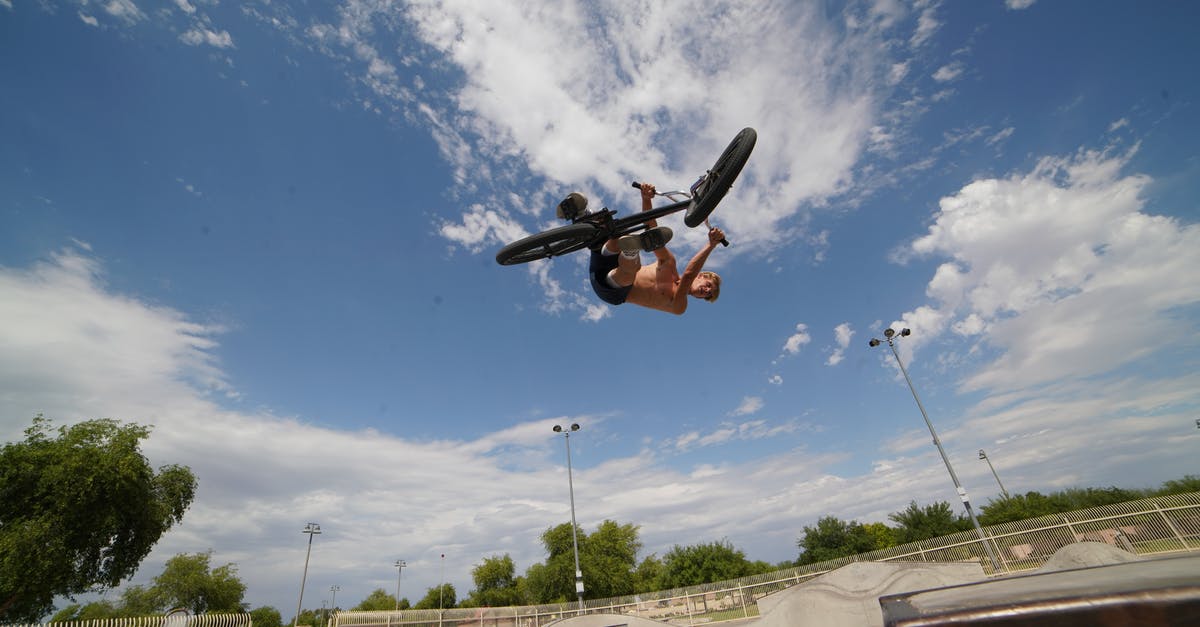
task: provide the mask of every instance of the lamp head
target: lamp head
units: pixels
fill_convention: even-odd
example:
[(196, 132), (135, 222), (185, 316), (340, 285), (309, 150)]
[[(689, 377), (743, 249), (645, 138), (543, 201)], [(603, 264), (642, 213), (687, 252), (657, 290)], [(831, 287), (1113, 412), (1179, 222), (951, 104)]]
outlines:
[(895, 332), (893, 329), (889, 328), (884, 331), (885, 338), (891, 339), (895, 334)]
[(983, 460), (988, 458), (987, 457), (985, 451), (981, 448), (978, 453), (979, 457), (979, 459)]
[(561, 425), (554, 425), (553, 430), (555, 433), (563, 431)]
[(910, 329), (906, 328), (905, 328), (901, 330), (900, 335), (903, 336), (909, 336), (911, 333)]
[(581, 428), (579, 424), (575, 423), (574, 423), (570, 426), (571, 431), (577, 431)]
[(872, 338), (869, 342), (869, 346), (871, 347), (875, 347), (879, 345), (881, 343), (879, 339)]

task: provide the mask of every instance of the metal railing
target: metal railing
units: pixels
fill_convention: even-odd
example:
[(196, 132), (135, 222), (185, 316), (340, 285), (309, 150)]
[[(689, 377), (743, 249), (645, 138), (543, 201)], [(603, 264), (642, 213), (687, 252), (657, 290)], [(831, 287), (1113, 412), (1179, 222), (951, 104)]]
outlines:
[(393, 627), (465, 625), (496, 627), (536, 627), (583, 613), (627, 614), (682, 625), (742, 619), (759, 615), (757, 599), (854, 562), (881, 561), (938, 562), (978, 561), (988, 576), (998, 576), (1032, 570), (1044, 564), (1059, 548), (1077, 542), (1102, 542), (1140, 556), (1200, 550), (1200, 492), (1144, 499), (986, 527), (983, 534), (1000, 561), (1000, 570), (993, 569), (978, 534), (974, 530), (842, 558), (734, 580), (622, 597), (585, 601), (581, 611), (575, 602), (533, 606), (368, 612), (341, 612), (334, 615), (333, 627)]
[(138, 617), (132, 617), (63, 621), (42, 624), (32, 623), (0, 623), (6, 627), (252, 627), (251, 615), (246, 613), (216, 613), (196, 615), (173, 614)]

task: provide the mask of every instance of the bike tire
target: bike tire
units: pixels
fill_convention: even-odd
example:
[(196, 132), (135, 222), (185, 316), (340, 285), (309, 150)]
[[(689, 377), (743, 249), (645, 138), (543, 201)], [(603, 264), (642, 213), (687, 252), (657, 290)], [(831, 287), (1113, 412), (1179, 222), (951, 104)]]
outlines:
[(596, 225), (587, 223), (576, 223), (552, 229), (532, 235), (504, 246), (496, 255), (496, 261), (501, 265), (514, 265), (566, 254), (584, 248), (600, 237), (602, 229)]
[(689, 227), (696, 227), (704, 222), (727, 193), (746, 163), (756, 143), (757, 134), (754, 128), (746, 127), (738, 133), (726, 148), (707, 175), (706, 179), (684, 216), (684, 223)]

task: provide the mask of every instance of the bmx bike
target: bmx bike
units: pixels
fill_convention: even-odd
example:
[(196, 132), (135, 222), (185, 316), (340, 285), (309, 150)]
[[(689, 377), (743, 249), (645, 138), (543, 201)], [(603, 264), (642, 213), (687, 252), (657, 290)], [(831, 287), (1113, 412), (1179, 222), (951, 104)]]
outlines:
[[(671, 199), (671, 204), (615, 219), (616, 212), (605, 207), (600, 211), (577, 218), (572, 224), (547, 230), (505, 245), (496, 255), (496, 261), (502, 265), (513, 265), (563, 255), (586, 248), (593, 249), (603, 245), (607, 240), (646, 229), (650, 221), (681, 211), (685, 211), (684, 224), (693, 228), (705, 222), (709, 216), (726, 194), (746, 163), (756, 142), (757, 134), (753, 128), (746, 127), (737, 134), (711, 168), (686, 191), (660, 192), (656, 194)], [(634, 182), (633, 187), (640, 187), (640, 183)]]

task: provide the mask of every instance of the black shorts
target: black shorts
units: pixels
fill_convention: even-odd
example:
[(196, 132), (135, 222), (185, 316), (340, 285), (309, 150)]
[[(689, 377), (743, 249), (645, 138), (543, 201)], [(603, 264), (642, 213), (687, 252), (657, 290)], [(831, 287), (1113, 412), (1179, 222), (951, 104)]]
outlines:
[(618, 267), (619, 254), (607, 255), (603, 254), (600, 249), (592, 251), (589, 266), (589, 278), (594, 291), (601, 300), (613, 305), (619, 305), (624, 303), (629, 293), (632, 289), (632, 285), (618, 288), (612, 287), (608, 280), (608, 275), (610, 271)]

